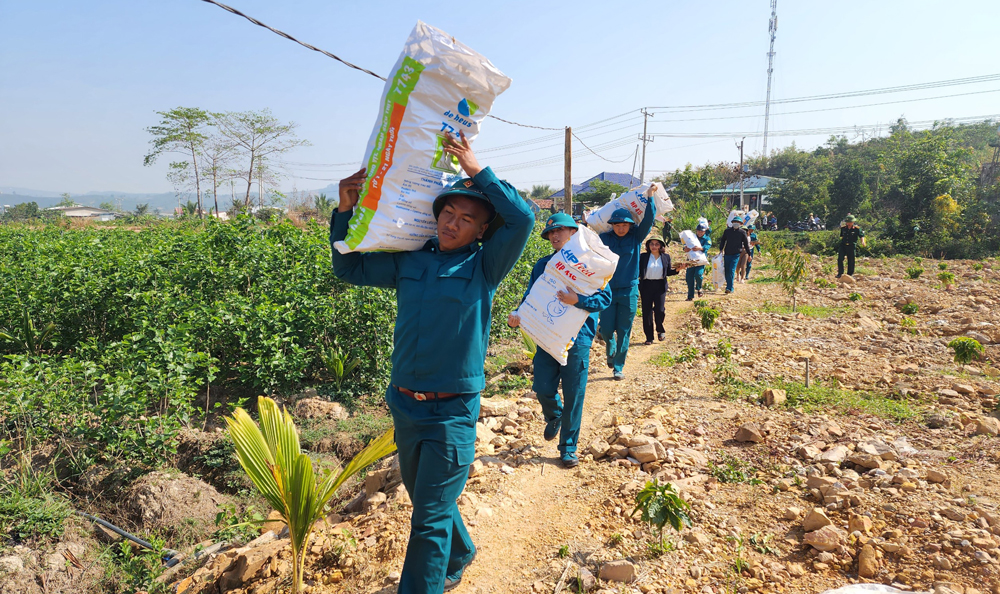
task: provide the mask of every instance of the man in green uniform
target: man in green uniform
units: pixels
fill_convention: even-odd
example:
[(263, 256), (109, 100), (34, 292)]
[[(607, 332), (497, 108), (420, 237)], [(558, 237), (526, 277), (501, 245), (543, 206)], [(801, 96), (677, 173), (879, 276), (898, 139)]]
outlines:
[(845, 218), (845, 224), (841, 227), (840, 232), (841, 237), (838, 252), (838, 270), (837, 279), (844, 275), (844, 260), (846, 255), (847, 261), (847, 274), (853, 277), (855, 269), (856, 245), (859, 239), (862, 246), (866, 247), (865, 232), (855, 225), (856, 219), (853, 215), (849, 214)]
[[(348, 283), (397, 289), (397, 308), (391, 378), (385, 397), (393, 418), (401, 475), (413, 505), (410, 536), (397, 594), (439, 594), (458, 585), (465, 567), (472, 562), (476, 551), (456, 506), (475, 456), (476, 423), (479, 413), (479, 393), (485, 386), (484, 365), (490, 330), (492, 299), (501, 280), (510, 272), (523, 251), (534, 224), (534, 215), (512, 186), (498, 179), (490, 169), (480, 167), (463, 133), (460, 141), (447, 136), (445, 151), (455, 156), (469, 178), (460, 180), (436, 198), (433, 207), (438, 233), (418, 251), (391, 253), (332, 253), (335, 274)], [(363, 169), (340, 183), (340, 205), (331, 220), (331, 244), (346, 237), (349, 222), (367, 174)]]
[[(609, 286), (591, 295), (581, 295), (567, 289), (557, 291), (557, 297), (561, 303), (590, 312), (568, 353), (565, 367), (539, 347), (533, 359), (534, 380), (533, 389), (542, 407), (546, 423), (543, 436), (547, 441), (555, 438), (558, 434), (560, 438), (558, 446), (562, 464), (567, 468), (576, 467), (579, 463), (577, 453), (587, 380), (589, 371), (590, 350), (596, 331), (598, 313), (608, 307), (613, 296)], [(543, 274), (549, 261), (570, 239), (579, 227), (570, 215), (563, 213), (555, 213), (547, 220), (541, 236), (552, 244), (553, 253), (539, 259), (533, 268), (524, 298), (528, 295), (532, 286)], [(510, 313), (507, 323), (512, 327), (519, 327), (520, 317)], [(557, 390), (562, 383), (562, 396), (561, 400)]]

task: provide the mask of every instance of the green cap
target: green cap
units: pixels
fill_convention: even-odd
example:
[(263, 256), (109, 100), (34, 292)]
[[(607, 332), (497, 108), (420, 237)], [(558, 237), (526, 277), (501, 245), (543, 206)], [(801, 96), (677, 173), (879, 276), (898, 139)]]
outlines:
[(562, 228), (567, 228), (578, 229), (578, 225), (572, 217), (566, 213), (559, 212), (550, 216), (547, 220), (544, 228), (541, 233), (541, 238), (546, 239), (549, 232), (555, 229)]
[(498, 214), (489, 197), (479, 189), (472, 178), (465, 178), (459, 180), (436, 197), (432, 205), (433, 217), (437, 220), (446, 203), (448, 196), (461, 196), (480, 200), (486, 204), (489, 214), (489, 225), (483, 235), (482, 240), (488, 240), (504, 223), (503, 218)]
[(856, 221), (856, 217), (853, 215), (849, 214), (844, 218), (845, 222), (854, 222)]

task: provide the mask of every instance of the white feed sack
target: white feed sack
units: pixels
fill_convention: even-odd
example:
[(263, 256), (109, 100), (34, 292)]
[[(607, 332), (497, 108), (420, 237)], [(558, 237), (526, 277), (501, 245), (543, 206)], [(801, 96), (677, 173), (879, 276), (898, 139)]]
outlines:
[(470, 141), (475, 139), (497, 96), (509, 87), (511, 81), (484, 57), (440, 30), (418, 21), (388, 78), (382, 96), (378, 118), (367, 146), (365, 165), (368, 177), (360, 192), (359, 204), (352, 217), (347, 237), (334, 245), (339, 252), (364, 251), (411, 251), (420, 249), (437, 232), (432, 207), (434, 198), (463, 175), (454, 157), (444, 152), (442, 144), (446, 131), (457, 137), (462, 130)]
[(725, 285), (724, 257), (723, 254), (718, 254), (712, 261), (712, 272), (711, 281), (717, 288)]
[(547, 264), (544, 272), (533, 284), (526, 298), (514, 313), (520, 317), (520, 326), (537, 345), (548, 353), (562, 365), (566, 365), (569, 351), (590, 313), (573, 305), (565, 305), (556, 296), (556, 292), (565, 289), (587, 297), (605, 288), (613, 275), (618, 262), (618, 256), (605, 246), (594, 232), (582, 226), (557, 254), (553, 255)]
[[(644, 185), (636, 189), (629, 191), (601, 206), (586, 213), (587, 224), (597, 233), (603, 233), (611, 230), (612, 226), (609, 221), (614, 211), (620, 208), (630, 211), (637, 225), (643, 217), (649, 199), (644, 195), (651, 185)], [(664, 220), (663, 216), (674, 209), (672, 202), (660, 183), (654, 183), (653, 199), (657, 210), (657, 219)]]
[(701, 243), (695, 232), (691, 230), (685, 230), (680, 233), (680, 239), (685, 246), (692, 249), (702, 249), (702, 251), (692, 251), (686, 252), (687, 259), (692, 266), (701, 266), (709, 264)]
[(732, 223), (736, 218), (743, 219), (744, 214), (741, 210), (732, 210), (727, 218), (727, 227), (732, 227)]

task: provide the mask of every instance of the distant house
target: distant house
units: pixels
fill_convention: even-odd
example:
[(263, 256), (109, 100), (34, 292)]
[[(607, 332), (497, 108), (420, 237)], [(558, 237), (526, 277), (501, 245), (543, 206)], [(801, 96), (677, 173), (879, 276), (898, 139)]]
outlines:
[(110, 221), (115, 219), (117, 215), (114, 212), (100, 208), (87, 206), (75, 205), (71, 206), (60, 206), (47, 208), (46, 211), (51, 212), (57, 212), (67, 217), (76, 218), (88, 218), (100, 221)]
[[(579, 184), (573, 184), (572, 191), (574, 196), (586, 192), (590, 190), (590, 183), (594, 181), (604, 181), (618, 184), (627, 188), (633, 188), (641, 185), (639, 179), (629, 174), (607, 172), (603, 172)], [(556, 200), (565, 197), (565, 193), (564, 188), (552, 194), (549, 198)]]
[[(766, 191), (767, 186), (773, 181), (779, 183), (784, 183), (785, 179), (766, 176), (749, 176), (743, 179), (743, 189), (744, 201), (752, 209), (759, 209), (770, 205)], [(701, 194), (710, 196), (714, 201), (726, 204), (734, 208), (742, 206), (740, 202), (740, 182), (738, 181), (720, 188), (708, 191), (702, 191)]]
[(552, 212), (553, 200), (548, 198), (528, 198), (529, 207), (536, 216), (540, 211)]

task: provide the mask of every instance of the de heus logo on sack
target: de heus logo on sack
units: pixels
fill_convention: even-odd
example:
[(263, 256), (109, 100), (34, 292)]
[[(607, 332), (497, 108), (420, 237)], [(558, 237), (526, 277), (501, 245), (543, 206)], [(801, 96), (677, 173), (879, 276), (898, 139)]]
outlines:
[[(447, 109), (443, 114), (446, 118), (450, 119), (453, 123), (468, 128), (472, 128), (472, 122), (466, 118), (470, 117), (476, 113), (479, 108), (477, 104), (467, 98), (463, 98), (458, 104), (457, 109), (457, 114)], [(446, 122), (442, 122), (443, 126), (441, 131), (454, 132), (454, 128)]]

